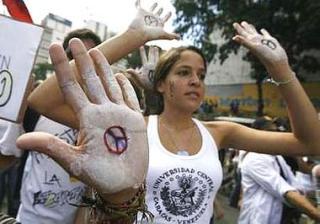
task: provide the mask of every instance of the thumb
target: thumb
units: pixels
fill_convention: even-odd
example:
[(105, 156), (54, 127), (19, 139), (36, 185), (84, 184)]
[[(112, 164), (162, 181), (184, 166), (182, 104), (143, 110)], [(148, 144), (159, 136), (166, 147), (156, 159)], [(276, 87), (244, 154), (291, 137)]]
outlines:
[(131, 68), (127, 69), (126, 72), (132, 77), (127, 77), (129, 78), (134, 77), (135, 78), (139, 76), (139, 75), (136, 70), (135, 70)]
[(171, 40), (175, 39), (179, 40), (180, 39), (180, 35), (175, 33), (170, 33), (163, 30), (162, 28), (158, 27), (150, 27), (149, 30), (150, 35), (150, 39), (148, 40)]
[(58, 163), (65, 169), (69, 172), (70, 168), (70, 164), (71, 164), (75, 161), (77, 157), (77, 153), (74, 146), (68, 144), (59, 138), (47, 133), (41, 132), (33, 132), (31, 133), (27, 133), (20, 136), (16, 141), (17, 147), (23, 150), (33, 150), (42, 153), (46, 154)]
[(177, 40), (180, 40), (181, 38), (182, 37), (178, 34), (174, 33), (164, 32), (165, 33), (161, 36), (160, 36), (159, 40), (160, 39), (175, 40), (173, 39)]

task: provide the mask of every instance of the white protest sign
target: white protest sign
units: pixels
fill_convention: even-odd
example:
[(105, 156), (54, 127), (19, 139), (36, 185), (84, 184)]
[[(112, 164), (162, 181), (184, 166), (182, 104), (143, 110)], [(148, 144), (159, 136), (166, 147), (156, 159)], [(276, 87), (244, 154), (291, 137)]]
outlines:
[(35, 58), (41, 39), (43, 29), (44, 28), (27, 23), (16, 21), (10, 18), (0, 15), (0, 118), (16, 122), (20, 122), (27, 103), (25, 102), (26, 96), (29, 90), (28, 88), (30, 85), (29, 81)]

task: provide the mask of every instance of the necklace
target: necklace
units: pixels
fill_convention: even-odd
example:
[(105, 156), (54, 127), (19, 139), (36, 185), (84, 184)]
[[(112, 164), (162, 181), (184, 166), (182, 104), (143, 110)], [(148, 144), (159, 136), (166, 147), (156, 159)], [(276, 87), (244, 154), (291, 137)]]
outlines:
[[(164, 122), (160, 122), (160, 120), (159, 118), (159, 122), (169, 133), (169, 138), (170, 142), (174, 145), (176, 152), (177, 155), (185, 156), (189, 156), (190, 155), (188, 151), (185, 149), (181, 148), (180, 149), (177, 145), (174, 139), (172, 131)], [(188, 129), (192, 128), (191, 133), (190, 131), (190, 135), (188, 139), (188, 141), (189, 143), (192, 139), (194, 131), (194, 123), (192, 120), (192, 126), (187, 128)]]

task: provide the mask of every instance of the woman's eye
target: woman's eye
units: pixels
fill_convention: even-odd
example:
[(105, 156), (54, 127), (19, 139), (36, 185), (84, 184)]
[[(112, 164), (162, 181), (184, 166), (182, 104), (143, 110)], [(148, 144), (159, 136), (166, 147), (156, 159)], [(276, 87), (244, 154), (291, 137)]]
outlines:
[(203, 81), (205, 79), (206, 75), (207, 74), (202, 73), (199, 75), (199, 79)]
[(180, 70), (182, 71), (178, 71), (178, 75), (184, 76), (189, 75), (189, 71), (187, 70)]

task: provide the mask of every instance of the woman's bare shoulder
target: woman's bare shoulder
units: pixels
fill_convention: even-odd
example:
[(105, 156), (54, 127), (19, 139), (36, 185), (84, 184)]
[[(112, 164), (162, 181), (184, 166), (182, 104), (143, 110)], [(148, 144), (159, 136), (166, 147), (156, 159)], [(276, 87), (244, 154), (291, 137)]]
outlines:
[(221, 148), (228, 147), (226, 146), (229, 141), (227, 140), (231, 133), (235, 133), (235, 132), (243, 127), (243, 126), (234, 122), (224, 121), (202, 121), (203, 126), (204, 125), (215, 140), (220, 149)]

